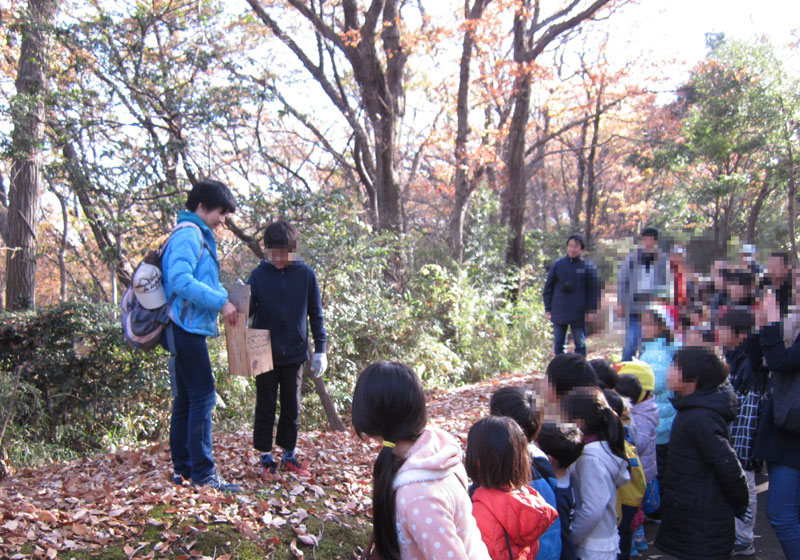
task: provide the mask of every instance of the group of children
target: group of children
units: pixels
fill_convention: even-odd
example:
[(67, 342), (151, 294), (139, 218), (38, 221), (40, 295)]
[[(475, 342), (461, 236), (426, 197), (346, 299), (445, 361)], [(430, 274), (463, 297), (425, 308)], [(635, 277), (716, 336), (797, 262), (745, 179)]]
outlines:
[[(661, 515), (656, 547), (679, 558), (728, 559), (734, 544), (733, 519), (752, 520), (748, 487), (739, 458), (728, 440), (728, 424), (737, 417), (737, 396), (727, 379), (727, 367), (709, 347), (677, 347), (657, 369), (642, 361), (625, 362), (614, 368), (602, 360), (589, 362), (579, 354), (557, 355), (547, 367), (543, 391), (558, 410), (546, 411), (536, 403), (534, 392), (520, 387), (499, 388), (491, 397), (489, 415), (475, 423), (469, 431), (464, 462), (456, 439), (427, 423), (424, 394), (418, 376), (406, 365), (381, 361), (368, 367), (359, 377), (353, 399), (353, 423), (357, 432), (383, 444), (374, 467), (374, 540), (365, 556), (376, 558), (452, 558), (613, 560), (634, 556), (648, 545), (642, 530), (644, 514)], [(659, 439), (666, 431), (670, 445), (669, 465), (659, 471)], [(646, 350), (659, 333), (645, 329)], [(659, 398), (669, 391), (673, 401)], [(560, 420), (547, 418), (557, 412)]]

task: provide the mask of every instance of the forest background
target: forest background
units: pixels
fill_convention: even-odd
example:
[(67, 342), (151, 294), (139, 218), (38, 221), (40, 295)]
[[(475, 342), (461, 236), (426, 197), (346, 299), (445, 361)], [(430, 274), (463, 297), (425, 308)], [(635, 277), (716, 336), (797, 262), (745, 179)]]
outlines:
[[(237, 4), (207, 0), (102, 1), (6, 0), (0, 4), (0, 293), (0, 453), (8, 465), (21, 466), (164, 439), (171, 397), (164, 352), (134, 353), (122, 341), (115, 305), (142, 256), (164, 240), (193, 183), (206, 176), (224, 181), (236, 191), (239, 207), (218, 239), (223, 281), (244, 280), (263, 256), (261, 237), (268, 222), (281, 217), (298, 224), (302, 238), (301, 255), (318, 273), (328, 329), (330, 367), (323, 381), (308, 383), (302, 416), (304, 427), (342, 427), (356, 374), (376, 358), (411, 363), (429, 387), (466, 383), (504, 372), (539, 369), (550, 352), (550, 331), (540, 298), (544, 274), (571, 232), (581, 232), (605, 282), (614, 283), (614, 265), (645, 223), (662, 227), (664, 244), (687, 243), (695, 270), (706, 272), (712, 259), (733, 252), (745, 242), (797, 256), (798, 152), (800, 145), (800, 100), (797, 68), (782, 62), (797, 55), (798, 44), (772, 45), (767, 37), (745, 41), (709, 33), (706, 55), (677, 87), (665, 80), (675, 62), (607, 48), (622, 15), (638, 6), (626, 0), (474, 0), (430, 3), (419, 0), (248, 0)], [(210, 343), (222, 405), (215, 414), (223, 429), (249, 425), (254, 393), (251, 380), (228, 376), (224, 343)]]

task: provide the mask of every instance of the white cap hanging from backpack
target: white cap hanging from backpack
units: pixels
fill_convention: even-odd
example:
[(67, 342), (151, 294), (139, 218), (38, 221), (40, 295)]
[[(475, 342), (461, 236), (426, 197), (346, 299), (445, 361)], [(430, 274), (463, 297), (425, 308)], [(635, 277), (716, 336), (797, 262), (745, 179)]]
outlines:
[(133, 278), (133, 291), (137, 299), (142, 306), (147, 309), (156, 309), (166, 304), (166, 296), (162, 281), (162, 275), (161, 270), (157, 267), (148, 263), (142, 262), (135, 272)]

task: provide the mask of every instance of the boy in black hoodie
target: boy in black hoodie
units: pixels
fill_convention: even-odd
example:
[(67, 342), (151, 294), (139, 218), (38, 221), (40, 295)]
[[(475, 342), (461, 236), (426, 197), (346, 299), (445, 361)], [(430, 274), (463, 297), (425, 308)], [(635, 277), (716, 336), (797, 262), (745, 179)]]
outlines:
[(275, 441), (283, 450), (281, 467), (302, 476), (310, 476), (309, 472), (300, 465), (295, 456), (295, 449), (299, 424), (299, 415), (303, 363), (308, 360), (308, 325), (310, 321), (315, 347), (311, 367), (312, 375), (320, 377), (327, 367), (326, 339), (319, 288), (315, 274), (311, 268), (296, 257), (298, 233), (294, 226), (284, 221), (270, 223), (263, 235), (268, 257), (251, 273), (248, 283), (251, 287), (250, 315), (253, 319), (253, 328), (270, 330), (274, 369), (256, 377), (257, 390), (253, 439), (253, 446), (261, 452), (260, 461), (262, 473), (269, 476), (277, 472), (277, 464), (272, 455), (273, 433), (279, 388), (281, 409)]
[(727, 380), (728, 369), (709, 348), (692, 346), (680, 349), (675, 355), (667, 377), (667, 387), (677, 395), (672, 400), (677, 413), (672, 426), (669, 443), (668, 467), (663, 477), (662, 522), (654, 544), (658, 549), (682, 560), (727, 560), (733, 551), (735, 534), (734, 517), (749, 521), (751, 514), (748, 509), (749, 497), (745, 475), (730, 442), (728, 424), (735, 419), (737, 411), (736, 395)]

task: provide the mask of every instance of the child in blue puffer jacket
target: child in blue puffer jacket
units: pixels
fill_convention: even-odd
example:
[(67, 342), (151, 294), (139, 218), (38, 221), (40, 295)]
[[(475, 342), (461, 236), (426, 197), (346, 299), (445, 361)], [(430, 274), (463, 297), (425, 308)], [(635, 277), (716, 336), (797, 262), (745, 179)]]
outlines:
[(674, 342), (672, 335), (674, 326), (667, 309), (663, 304), (651, 303), (642, 314), (642, 336), (643, 340), (642, 351), (639, 359), (648, 364), (652, 368), (655, 380), (653, 394), (655, 402), (658, 408), (659, 421), (656, 430), (656, 450), (657, 470), (659, 475), (666, 472), (666, 464), (667, 452), (671, 429), (676, 412), (670, 400), (673, 395), (667, 388), (667, 372), (672, 364), (673, 358), (680, 347), (678, 343)]
[[(531, 392), (518, 387), (504, 387), (494, 392), (490, 400), (490, 413), (494, 416), (506, 416), (514, 420), (522, 429), (526, 437), (531, 458), (531, 478), (529, 485), (537, 491), (552, 508), (557, 509), (557, 503), (555, 491), (556, 485), (556, 478), (546, 454), (539, 449), (534, 442), (539, 432), (541, 425), (539, 414), (534, 404), (534, 398)], [(558, 560), (561, 556), (561, 520), (557, 518), (544, 534), (539, 537), (539, 549), (535, 560)]]

